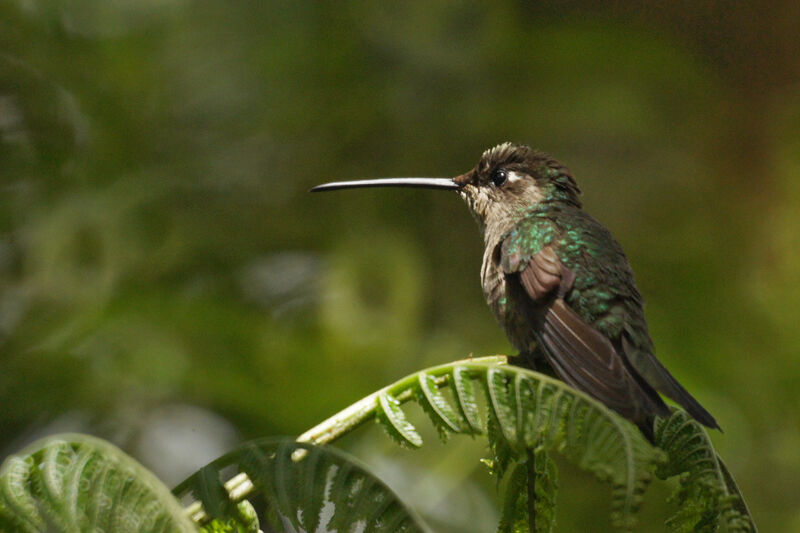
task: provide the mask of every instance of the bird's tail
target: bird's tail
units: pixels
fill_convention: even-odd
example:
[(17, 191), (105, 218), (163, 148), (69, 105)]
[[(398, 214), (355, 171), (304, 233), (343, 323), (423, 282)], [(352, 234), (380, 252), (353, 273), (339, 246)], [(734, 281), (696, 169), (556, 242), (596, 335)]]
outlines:
[(656, 388), (683, 407), (691, 416), (704, 425), (713, 429), (721, 430), (716, 420), (663, 366), (659, 364), (663, 371), (665, 386)]
[(696, 420), (709, 428), (721, 430), (714, 417), (692, 396), (650, 352), (638, 349), (623, 335), (622, 344), (629, 361), (649, 384), (659, 392), (665, 395), (679, 404)]
[(655, 445), (654, 426), (654, 416), (650, 415), (639, 420), (635, 422), (637, 426), (645, 437), (651, 444)]

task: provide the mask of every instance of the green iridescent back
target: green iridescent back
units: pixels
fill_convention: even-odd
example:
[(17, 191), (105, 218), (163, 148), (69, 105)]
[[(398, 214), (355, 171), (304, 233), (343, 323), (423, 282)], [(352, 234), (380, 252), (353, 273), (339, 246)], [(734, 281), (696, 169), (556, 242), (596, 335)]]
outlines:
[(641, 349), (651, 351), (652, 347), (643, 313), (643, 300), (634, 283), (633, 273), (619, 244), (605, 227), (581, 209), (570, 205), (543, 204), (536, 207), (505, 237), (504, 251), (506, 256), (518, 256), (520, 268), (524, 268), (530, 258), (546, 246), (552, 246), (560, 261), (576, 274), (572, 289), (564, 296), (569, 306), (587, 322), (613, 340), (618, 339), (624, 327), (634, 344)]

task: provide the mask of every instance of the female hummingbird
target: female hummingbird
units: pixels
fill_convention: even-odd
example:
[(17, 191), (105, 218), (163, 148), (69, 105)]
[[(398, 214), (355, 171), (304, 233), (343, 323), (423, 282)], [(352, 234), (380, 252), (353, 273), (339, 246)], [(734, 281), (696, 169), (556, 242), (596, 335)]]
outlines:
[(483, 233), (485, 246), (481, 270), (481, 284), (487, 302), (514, 347), (520, 351), (521, 366), (554, 373), (576, 389), (583, 391), (638, 425), (652, 442), (654, 415), (666, 416), (670, 413), (659, 392), (680, 404), (698, 421), (711, 428), (720, 428), (711, 414), (685, 390), (656, 357), (643, 312), (643, 300), (634, 282), (633, 272), (620, 246), (607, 229), (581, 208), (580, 191), (568, 168), (549, 156), (524, 145), (504, 143), (485, 151), (474, 169), (453, 178), (397, 178), (336, 182), (313, 187), (312, 191), (381, 186), (435, 188), (455, 191), (464, 199)]

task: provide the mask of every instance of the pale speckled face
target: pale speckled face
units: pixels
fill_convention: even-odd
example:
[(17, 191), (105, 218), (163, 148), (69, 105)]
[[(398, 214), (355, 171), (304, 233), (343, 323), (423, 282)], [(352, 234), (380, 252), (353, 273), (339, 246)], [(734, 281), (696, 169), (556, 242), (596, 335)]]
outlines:
[[(465, 184), (458, 194), (466, 201), (470, 209), (482, 224), (486, 224), (487, 220), (492, 219), (499, 221), (516, 220), (527, 211), (529, 207), (538, 203), (543, 199), (543, 194), (533, 178), (525, 174), (513, 171), (504, 171), (500, 170), (496, 185), (493, 180), (488, 183)], [(505, 172), (505, 178), (502, 177)]]

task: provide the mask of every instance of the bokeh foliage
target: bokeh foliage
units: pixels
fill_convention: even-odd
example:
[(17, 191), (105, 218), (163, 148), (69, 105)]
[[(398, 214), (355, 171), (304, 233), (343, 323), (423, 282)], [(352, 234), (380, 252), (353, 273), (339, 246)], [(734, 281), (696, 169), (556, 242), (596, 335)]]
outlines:
[[(306, 189), (327, 178), (459, 173), (471, 166), (484, 148), (505, 140), (524, 141), (550, 152), (570, 165), (584, 191), (587, 208), (611, 228), (628, 253), (646, 300), (650, 325), (660, 358), (717, 417), (727, 433), (713, 436), (764, 531), (793, 531), (800, 526), (795, 495), (800, 492), (800, 413), (797, 400), (800, 305), (800, 181), (800, 42), (795, 38), (800, 16), (793, 2), (650, 2), (634, 9), (583, 0), (533, 7), (520, 2), (407, 4), (148, 1), (1, 0), (0, 15), (0, 446), (4, 456), (54, 425), (110, 437), (135, 455), (147, 448), (151, 413), (174, 404), (201, 406), (231, 422), (240, 438), (299, 432), (380, 385), (419, 368), (471, 354), (506, 352), (510, 349), (482, 301), (477, 276), (482, 244), (465, 208), (453, 195), (410, 191), (361, 191), (333, 196), (309, 196)], [(492, 488), (473, 490), (459, 473), (477, 463), (480, 451), (434, 463), (455, 498), (468, 494), (478, 515), (494, 497)], [(589, 483), (582, 493), (560, 497), (564, 531), (591, 528), (604, 505), (602, 491)], [(398, 486), (415, 487), (397, 461), (425, 464), (425, 456), (376, 452), (371, 457)], [(644, 509), (663, 519), (667, 509)]]

